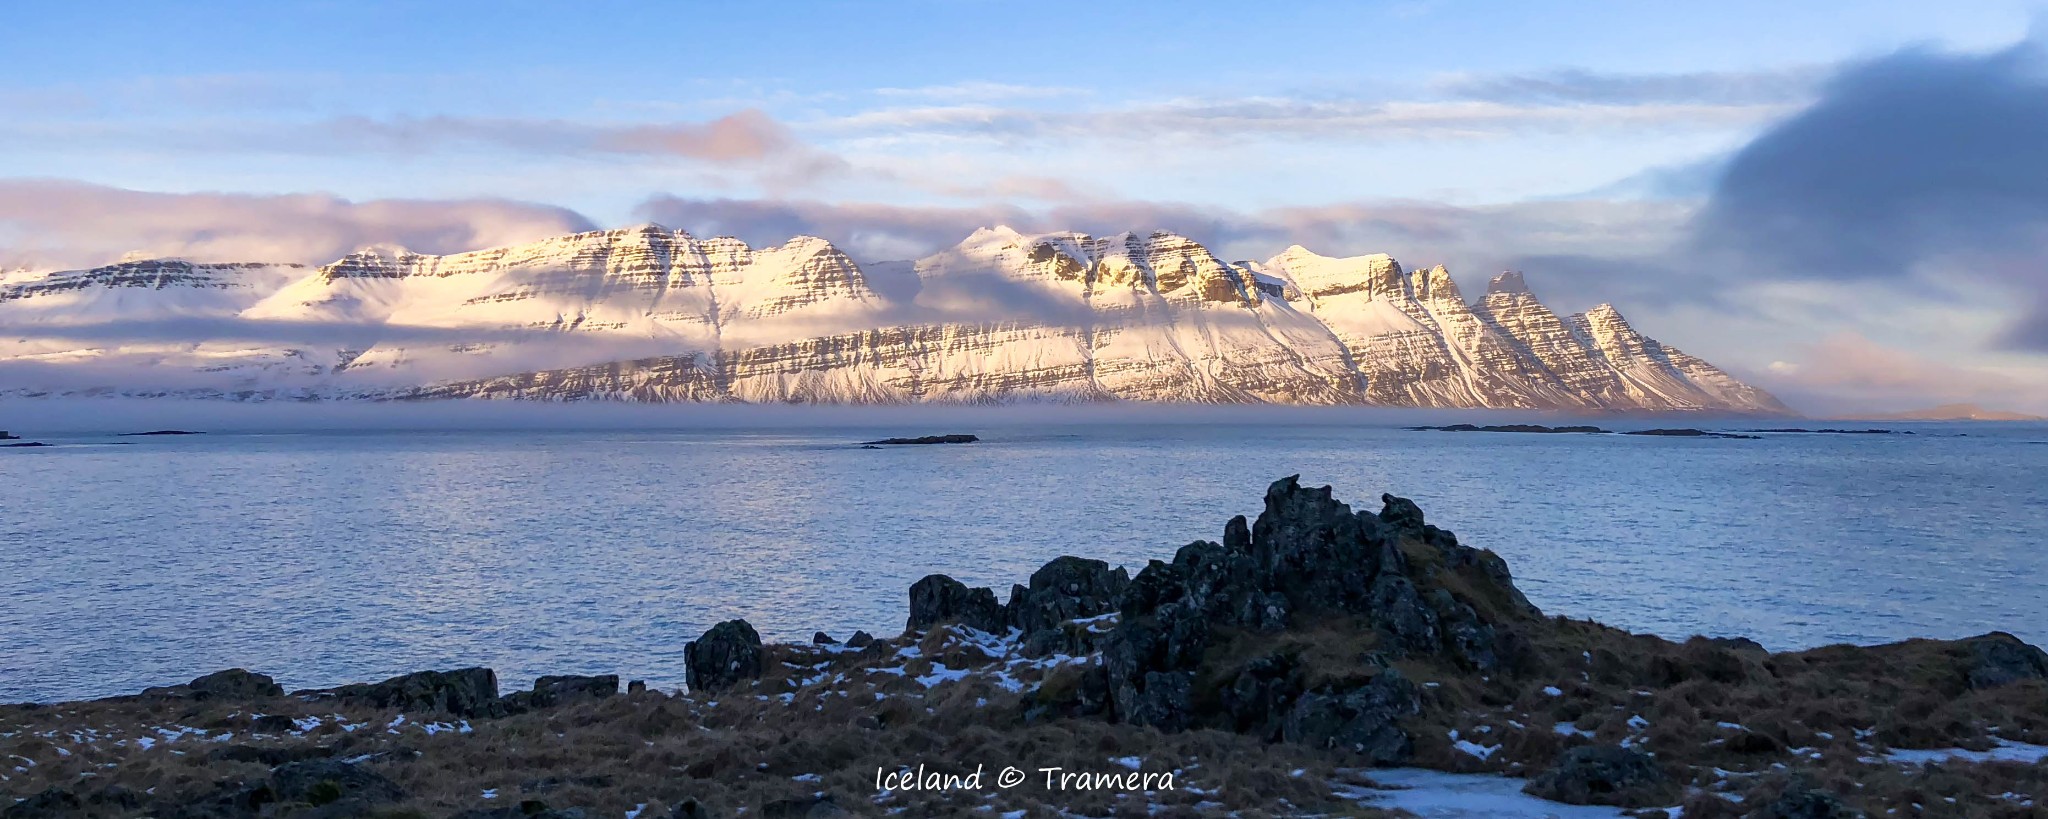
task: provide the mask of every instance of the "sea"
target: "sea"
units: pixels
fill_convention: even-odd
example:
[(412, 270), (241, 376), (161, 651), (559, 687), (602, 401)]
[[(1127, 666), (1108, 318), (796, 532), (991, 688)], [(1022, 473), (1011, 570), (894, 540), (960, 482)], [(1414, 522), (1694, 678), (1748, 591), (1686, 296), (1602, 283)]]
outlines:
[[(1420, 431), (1403, 427), (1470, 417), (1278, 410), (1089, 412), (1059, 407), (936, 413), (691, 411), (421, 413), (400, 406), (377, 416), (51, 412), (14, 434), (52, 446), (0, 449), (0, 702), (68, 700), (125, 694), (235, 666), (265, 672), (292, 689), (374, 680), (417, 670), (491, 666), (509, 691), (543, 674), (617, 674), (666, 689), (682, 685), (684, 644), (718, 621), (744, 617), (772, 641), (902, 632), (910, 584), (932, 572), (1007, 591), (1058, 555), (1097, 557), (1136, 571), (1195, 539), (1218, 540), (1231, 515), (1257, 515), (1266, 486), (1291, 474), (1374, 511), (1383, 492), (1415, 499), (1431, 522), (1506, 558), (1520, 587), (1543, 611), (1666, 636), (1747, 636), (1774, 650), (2004, 631), (2048, 645), (2048, 424), (1892, 423), (1889, 434), (1762, 433), (1759, 440)], [(941, 433), (977, 434), (974, 444), (862, 448), (864, 440)], [(1701, 428), (1826, 427), (1822, 421), (1680, 420)], [(207, 426), (197, 435), (129, 436), (161, 420)], [(1592, 420), (1615, 430), (1675, 425), (1670, 419)], [(1565, 420), (1491, 415), (1481, 422)]]

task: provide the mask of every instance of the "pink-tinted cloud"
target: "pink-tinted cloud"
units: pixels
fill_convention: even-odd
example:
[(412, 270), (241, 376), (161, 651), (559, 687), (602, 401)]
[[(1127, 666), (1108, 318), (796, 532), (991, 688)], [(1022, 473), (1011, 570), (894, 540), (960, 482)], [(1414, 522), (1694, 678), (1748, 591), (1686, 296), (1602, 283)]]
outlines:
[(708, 121), (640, 124), (598, 124), (556, 120), (475, 118), (445, 116), (385, 119), (349, 117), (322, 123), (300, 136), (302, 147), (342, 150), (427, 151), (455, 145), (482, 145), (537, 152), (673, 156), (716, 162), (750, 162), (807, 150), (788, 128), (758, 110), (747, 110)]
[(81, 267), (108, 262), (130, 253), (201, 260), (323, 263), (370, 244), (396, 244), (424, 252), (451, 252), (522, 242), (592, 228), (590, 220), (565, 208), (503, 200), (373, 200), (357, 202), (323, 194), (259, 195), (212, 193), (186, 194), (143, 192), (70, 181), (44, 180), (0, 180), (0, 267)]
[(1855, 332), (1841, 332), (1806, 347), (1787, 360), (1771, 363), (1765, 377), (1769, 387), (1790, 394), (1808, 393), (1819, 396), (1835, 410), (1904, 410), (1950, 403), (1974, 403), (1997, 408), (2035, 411), (2048, 410), (2048, 388), (2036, 381), (1951, 360), (1933, 358), (1879, 343)]

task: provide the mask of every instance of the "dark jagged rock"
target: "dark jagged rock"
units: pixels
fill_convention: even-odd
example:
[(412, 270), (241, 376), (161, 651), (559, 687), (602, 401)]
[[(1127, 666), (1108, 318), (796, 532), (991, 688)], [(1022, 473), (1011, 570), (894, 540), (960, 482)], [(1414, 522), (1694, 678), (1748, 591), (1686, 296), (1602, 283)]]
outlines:
[(501, 698), (502, 711), (507, 714), (520, 713), (541, 708), (547, 708), (582, 699), (599, 699), (616, 695), (619, 689), (619, 677), (615, 675), (585, 676), (562, 675), (558, 676), (544, 676), (537, 679), (531, 691), (516, 692)]
[(236, 744), (214, 750), (207, 755), (211, 759), (222, 761), (255, 763), (271, 767), (309, 760), (329, 758), (338, 753), (337, 749), (331, 746), (308, 746), (304, 747)]
[(284, 690), (269, 676), (236, 668), (212, 673), (179, 685), (147, 688), (141, 693), (145, 697), (207, 700), (211, 699), (242, 700), (281, 696)]
[(404, 792), (397, 784), (385, 777), (359, 765), (335, 760), (310, 760), (282, 765), (272, 770), (269, 786), (280, 802), (301, 802), (317, 806), (339, 802), (345, 799), (374, 804), (394, 802), (404, 797)]
[(595, 789), (609, 787), (613, 784), (613, 778), (605, 775), (582, 775), (580, 776), (550, 776), (523, 781), (516, 786), (522, 794), (549, 793), (566, 786), (575, 786)]
[(504, 710), (498, 694), (497, 680), (493, 670), (479, 667), (445, 671), (425, 671), (404, 675), (373, 684), (353, 684), (330, 689), (294, 692), (295, 696), (319, 699), (334, 699), (343, 703), (411, 711), (435, 711), (466, 718), (500, 716)]
[(981, 631), (1000, 634), (1007, 630), (1007, 616), (992, 590), (985, 587), (970, 588), (946, 575), (934, 574), (920, 580), (910, 588), (910, 612), (905, 631), (922, 632), (941, 622), (955, 622)]
[(1565, 752), (1555, 766), (1530, 780), (1523, 791), (1538, 797), (1571, 804), (1596, 804), (1629, 807), (1646, 807), (1671, 804), (1681, 789), (1647, 754), (1614, 745), (1587, 745), (1573, 748)]
[(889, 438), (880, 440), (864, 442), (863, 446), (921, 445), (974, 443), (979, 440), (977, 436), (969, 434), (949, 434), (908, 438)]
[(697, 640), (685, 645), (686, 682), (692, 692), (720, 691), (759, 677), (763, 667), (763, 651), (761, 639), (755, 629), (744, 619), (723, 622), (714, 626)]
[(628, 694), (640, 694), (645, 693), (648, 689), (647, 683), (642, 680), (633, 680), (628, 682), (626, 690)]
[(693, 798), (686, 797), (673, 806), (669, 815), (669, 819), (716, 819), (721, 815), (708, 806)]
[(840, 642), (823, 631), (816, 631), (812, 638), (812, 644), (817, 645), (836, 645)]
[[(119, 785), (110, 785), (105, 787), (79, 792), (60, 786), (52, 786), (10, 805), (0, 812), (0, 819), (86, 819), (90, 817), (139, 815), (143, 803), (141, 795)], [(82, 787), (90, 780), (81, 780), (75, 787)]]
[(1999, 687), (2026, 680), (2048, 678), (2048, 653), (2005, 632), (1993, 632), (1960, 641), (1968, 653), (1967, 678), (1969, 688), (1979, 690)]
[(1625, 435), (1665, 437), (1688, 437), (1726, 439), (1744, 439), (1757, 440), (1760, 436), (1742, 434), (1715, 432), (1689, 428), (1677, 429), (1654, 429), (1630, 431), (1621, 433)]
[(1052, 718), (1073, 718), (1101, 716), (1109, 711), (1109, 694), (1107, 670), (1096, 664), (1084, 664), (1055, 673), (1030, 693), (1025, 706), (1024, 719), (1029, 724)]
[(809, 797), (771, 801), (764, 804), (759, 815), (767, 819), (828, 819), (855, 815), (840, 806), (834, 798), (829, 795), (816, 795)]
[(70, 790), (53, 786), (12, 804), (0, 813), (0, 819), (69, 819), (73, 817), (84, 817), (90, 815), (83, 800)]
[(1768, 649), (1760, 643), (1752, 639), (1744, 637), (1700, 637), (1705, 643), (1734, 651), (1741, 651), (1768, 654)]
[(1604, 434), (1610, 431), (1599, 427), (1581, 425), (1552, 427), (1543, 425), (1523, 424), (1495, 425), (1481, 426), (1463, 423), (1444, 426), (1419, 426), (1406, 428), (1415, 431), (1491, 432), (1518, 433), (1531, 433)]
[(846, 640), (845, 645), (850, 648), (859, 649), (865, 648), (875, 642), (875, 638), (870, 634), (863, 630), (856, 630), (855, 633)]
[(1753, 819), (1867, 819), (1865, 813), (1845, 805), (1836, 795), (1816, 788), (1803, 781), (1795, 781), (1776, 798), (1750, 815)]
[(1093, 618), (1117, 611), (1122, 597), (1130, 582), (1128, 571), (1121, 568), (1111, 569), (1105, 561), (1063, 556), (1047, 563), (1031, 576), (1029, 586), (1014, 585), (1006, 611), (1007, 624), (1022, 631), (1027, 654), (1038, 657), (1053, 652), (1084, 654), (1093, 650), (1096, 632), (1088, 627), (1071, 623), (1076, 619)]
[[(1405, 657), (1431, 658), (1457, 667), (1488, 670), (1505, 662), (1497, 624), (1538, 620), (1541, 615), (1513, 585), (1504, 561), (1491, 553), (1460, 546), (1452, 533), (1427, 524), (1419, 507), (1406, 499), (1385, 495), (1381, 513), (1356, 512), (1332, 498), (1329, 487), (1305, 488), (1292, 476), (1272, 484), (1256, 522), (1236, 517), (1226, 525), (1222, 544), (1200, 541), (1181, 548), (1171, 563), (1153, 561), (1123, 588), (1119, 623), (1100, 641), (1113, 712), (1119, 720), (1174, 730), (1205, 726), (1349, 750), (1376, 762), (1400, 761), (1414, 746), (1397, 723), (1420, 709), (1419, 691), (1389, 663)], [(1305, 658), (1302, 640), (1357, 644), (1375, 660), (1334, 668)]]
[(1288, 710), (1282, 726), (1282, 737), (1289, 741), (1320, 747), (1345, 749), (1380, 765), (1406, 761), (1413, 753), (1413, 740), (1398, 726), (1399, 721), (1421, 711), (1420, 691), (1394, 668), (1383, 668), (1365, 684), (1342, 688), (1319, 689), (1302, 695)]
[(295, 723), (292, 717), (280, 714), (263, 714), (251, 716), (250, 724), (251, 729), (257, 732), (275, 733), (289, 731), (295, 729)]

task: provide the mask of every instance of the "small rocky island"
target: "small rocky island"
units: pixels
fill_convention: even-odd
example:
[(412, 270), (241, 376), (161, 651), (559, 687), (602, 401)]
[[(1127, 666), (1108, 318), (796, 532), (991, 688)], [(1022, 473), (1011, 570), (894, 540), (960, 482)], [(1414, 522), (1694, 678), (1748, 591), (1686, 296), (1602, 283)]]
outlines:
[[(531, 689), (503, 695), (491, 669), (430, 670), (375, 683), (287, 693), (267, 676), (237, 669), (103, 701), (0, 707), (0, 754), (13, 760), (0, 782), (5, 818), (92, 816), (229, 817), (289, 816), (566, 817), (1081, 816), (1387, 816), (1415, 792), (1381, 789), (1379, 779), (1431, 768), (1508, 786), (1488, 803), (1581, 804), (1613, 806), (1616, 816), (1808, 818), (1883, 816), (2036, 817), (2048, 775), (2048, 654), (2008, 634), (1778, 652), (1739, 637), (1668, 640), (1541, 612), (1516, 586), (1505, 560), (1427, 522), (1414, 502), (1384, 495), (1375, 513), (1288, 478), (1271, 484), (1257, 518), (1230, 518), (1219, 541), (1196, 541), (1136, 572), (1075, 555), (1052, 560), (1007, 595), (931, 574), (909, 588), (906, 626), (897, 637), (815, 635), (808, 644), (768, 644), (746, 620), (724, 621), (685, 645), (688, 690), (664, 692), (611, 675), (542, 677)], [(1017, 786), (990, 785), (998, 770), (1015, 765), (1031, 773)], [(1046, 777), (1045, 768), (1092, 775), (1089, 788)]]
[[(1618, 432), (1591, 425), (1551, 426), (1532, 424), (1518, 424), (1481, 426), (1461, 423), (1443, 426), (1414, 426), (1405, 428), (1412, 431), (1480, 432), (1498, 433), (1610, 435), (1615, 434), (1641, 436), (1734, 439), (1760, 439), (1755, 435), (1709, 431), (1693, 428), (1661, 428)], [(1764, 430), (1769, 431), (1793, 431), (1789, 430)]]
[(164, 429), (141, 432), (121, 433), (120, 437), (178, 436), (200, 435), (204, 432), (170, 429)]
[(884, 446), (955, 444), (974, 443), (980, 441), (977, 436), (970, 434), (944, 434), (909, 438), (899, 437), (863, 442), (863, 446), (877, 447)]

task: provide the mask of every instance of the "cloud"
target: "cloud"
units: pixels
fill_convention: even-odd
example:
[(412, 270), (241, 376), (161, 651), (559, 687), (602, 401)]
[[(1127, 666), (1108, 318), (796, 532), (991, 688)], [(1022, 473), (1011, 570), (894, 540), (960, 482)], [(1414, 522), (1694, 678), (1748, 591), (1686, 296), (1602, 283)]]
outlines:
[(208, 261), (254, 261), (320, 264), (370, 244), (396, 244), (428, 253), (452, 252), (527, 241), (593, 228), (591, 221), (569, 209), (507, 200), (372, 200), (357, 202), (322, 194), (260, 195), (213, 193), (155, 193), (58, 180), (0, 180), (0, 267), (74, 268), (106, 263), (131, 252)]
[(1737, 104), (1686, 102), (1524, 104), (1475, 99), (1384, 101), (1274, 97), (1248, 97), (1228, 99), (1187, 99), (1084, 111), (1039, 110), (980, 104), (942, 105), (881, 109), (818, 122), (811, 126), (822, 132), (902, 140), (925, 136), (990, 139), (999, 141), (1085, 139), (1152, 140), (1162, 139), (1341, 138), (1349, 141), (1449, 137), (1466, 138), (1603, 129), (1658, 130), (1747, 127), (1786, 113), (1791, 107), (1779, 103)]
[(748, 162), (797, 152), (804, 147), (788, 128), (760, 111), (748, 110), (706, 121), (645, 124), (596, 124), (557, 120), (439, 117), (380, 119), (350, 116), (309, 126), (302, 135), (314, 145), (337, 149), (417, 153), (459, 146), (495, 146), (527, 152), (558, 154), (608, 154), (681, 157), (716, 162)]
[(1566, 69), (1524, 74), (1447, 74), (1432, 82), (1433, 89), (1450, 97), (1520, 105), (1590, 104), (1627, 106), (1676, 103), (1739, 107), (1809, 102), (1831, 69), (1817, 64), (1768, 70), (1653, 74), (1599, 72), (1580, 69)]
[(1912, 49), (1846, 69), (1828, 83), (1815, 104), (1764, 133), (1730, 158), (1702, 212), (1688, 251), (1708, 267), (1752, 277), (1876, 284), (1931, 298), (2019, 299), (2026, 311), (2003, 339), (2017, 350), (2048, 351), (2048, 239), (2048, 105), (2048, 83), (2039, 43), (2029, 42), (1989, 54), (1950, 54)]
[(1912, 409), (1947, 403), (1976, 403), (1996, 408), (2048, 408), (2048, 388), (2041, 383), (1993, 370), (1967, 366), (1883, 345), (1855, 332), (1840, 332), (1800, 348), (1790, 359), (1773, 362), (1763, 376), (1768, 387), (1791, 395), (1814, 394), (1813, 404), (1837, 411), (1848, 409)]
[(0, 147), (16, 146), (34, 150), (112, 149), (170, 154), (213, 154), (341, 157), (370, 156), (422, 157), (456, 153), (494, 152), (550, 160), (577, 159), (686, 160), (714, 170), (737, 172), (768, 191), (787, 191), (852, 171), (850, 163), (799, 138), (787, 125), (758, 110), (750, 109), (703, 121), (619, 122), (456, 116), (399, 117), (343, 116), (311, 120), (229, 120), (194, 118), (167, 121), (0, 121)]
[(1042, 99), (1089, 95), (1089, 91), (1081, 88), (1054, 86), (1036, 86), (980, 81), (969, 81), (956, 83), (908, 88), (879, 87), (873, 93), (881, 97), (941, 100), (971, 100), (984, 101), (1006, 99)]
[(916, 258), (953, 245), (977, 228), (1004, 224), (1026, 233), (1072, 230), (1098, 235), (1165, 230), (1191, 237), (1231, 260), (1262, 260), (1297, 242), (1329, 256), (1389, 252), (1411, 265), (1447, 264), (1468, 280), (1510, 267), (1528, 270), (1538, 289), (1561, 305), (1610, 300), (1668, 301), (1667, 270), (1658, 254), (1679, 238), (1691, 210), (1679, 202), (1564, 201), (1476, 207), (1397, 201), (1368, 202), (1246, 211), (1175, 203), (1139, 201), (1079, 201), (1033, 210), (1010, 205), (917, 206), (784, 200), (704, 199), (665, 195), (646, 200), (636, 211), (641, 217), (703, 235), (734, 235), (756, 245), (778, 243), (796, 235), (819, 235), (864, 261)]

